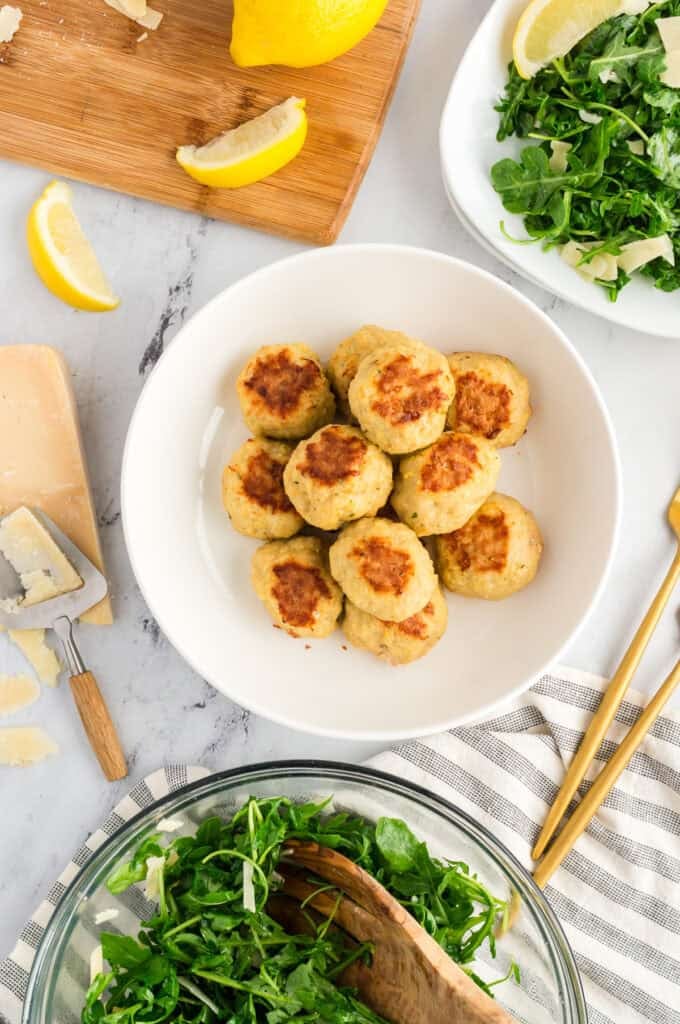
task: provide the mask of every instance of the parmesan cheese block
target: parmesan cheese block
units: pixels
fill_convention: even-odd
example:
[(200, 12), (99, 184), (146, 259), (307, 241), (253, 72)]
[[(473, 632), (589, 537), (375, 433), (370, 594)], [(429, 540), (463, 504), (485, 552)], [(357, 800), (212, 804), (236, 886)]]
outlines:
[[(8, 345), (0, 348), (0, 508), (0, 514), (9, 513), (24, 505), (44, 511), (101, 571), (105, 571), (97, 529), (96, 516), (88, 481), (76, 407), (67, 366), (59, 351), (46, 346)], [(82, 622), (108, 624), (112, 622), (111, 606), (107, 598), (80, 616)]]
[(53, 754), (58, 753), (58, 747), (43, 729), (36, 727), (17, 727), (0, 729), (0, 765), (19, 766), (26, 766), (40, 761)]
[(19, 28), (23, 16), (23, 12), (20, 8), (7, 5), (0, 6), (0, 44), (11, 42)]
[(28, 607), (82, 587), (82, 580), (66, 558), (43, 525), (27, 507), (21, 507), (0, 520), (0, 552), (11, 565), (20, 578), (25, 594), (18, 607)]
[(40, 692), (39, 686), (35, 679), (26, 675), (18, 675), (12, 676), (0, 675), (0, 717), (6, 716), (32, 704), (38, 699)]

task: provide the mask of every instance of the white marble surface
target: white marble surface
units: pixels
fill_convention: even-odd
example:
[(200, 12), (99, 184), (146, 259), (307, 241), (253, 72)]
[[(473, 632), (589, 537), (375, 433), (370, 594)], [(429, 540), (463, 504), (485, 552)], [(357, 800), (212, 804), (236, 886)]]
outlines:
[[(119, 478), (122, 449), (129, 417), (149, 369), (183, 322), (222, 288), (252, 270), (301, 249), (292, 243), (77, 184), (77, 208), (124, 302), (117, 313), (98, 316), (75, 313), (47, 294), (32, 272), (23, 237), (25, 214), (48, 179), (47, 174), (0, 161), (0, 343), (46, 342), (64, 349), (73, 371), (117, 615), (115, 628), (81, 633), (84, 652), (106, 688), (129, 757), (131, 781), (167, 761), (187, 761), (218, 769), (270, 758), (309, 756), (358, 760), (371, 749), (294, 734), (236, 708), (194, 675), (159, 633), (140, 596), (127, 561), (119, 517)], [(589, 362), (611, 411), (621, 449), (625, 494), (623, 529), (614, 569), (604, 596), (567, 656), (568, 663), (597, 672), (609, 672), (672, 557), (672, 543), (663, 521), (665, 505), (680, 476), (680, 343), (626, 331), (562, 303), (521, 280), (483, 251), (465, 232), (449, 209), (440, 180), (437, 147), (438, 120), (454, 67), (489, 3), (464, 0), (426, 0), (385, 130), (340, 242), (390, 241), (434, 248), (467, 259), (496, 273), (534, 300), (565, 330)], [(64, 751), (59, 758), (27, 770), (0, 769), (0, 957), (9, 949), (20, 926), (70, 855), (125, 790), (127, 783), (108, 785), (101, 779), (85, 744), (65, 685), (23, 713), (16, 721), (46, 723)], [(638, 676), (639, 688), (652, 688), (678, 653), (678, 621), (675, 607), (667, 612)], [(0, 641), (0, 673), (20, 664), (4, 641)]]

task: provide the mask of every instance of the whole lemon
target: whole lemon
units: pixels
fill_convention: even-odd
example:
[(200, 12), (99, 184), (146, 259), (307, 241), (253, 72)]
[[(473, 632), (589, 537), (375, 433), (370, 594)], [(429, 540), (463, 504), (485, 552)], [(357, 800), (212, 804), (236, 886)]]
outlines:
[(298, 67), (308, 67), (330, 61), (352, 48), (370, 32), (379, 20), (389, 0), (235, 0), (232, 39), (230, 50), (234, 62), (243, 67), (276, 64)]

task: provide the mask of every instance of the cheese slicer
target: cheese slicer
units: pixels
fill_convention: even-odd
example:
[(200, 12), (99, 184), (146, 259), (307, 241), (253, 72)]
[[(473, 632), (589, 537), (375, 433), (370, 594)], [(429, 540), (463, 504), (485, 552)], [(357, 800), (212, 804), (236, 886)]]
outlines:
[(94, 675), (86, 669), (73, 635), (73, 620), (103, 599), (109, 590), (105, 577), (56, 525), (50, 518), (36, 509), (31, 510), (81, 579), (82, 587), (22, 609), (21, 602), (26, 593), (20, 577), (4, 556), (0, 553), (0, 625), (12, 630), (43, 629), (51, 628), (57, 633), (62, 645), (70, 677), (71, 690), (83, 725), (93, 750), (106, 777), (110, 782), (127, 776), (127, 767), (116, 731)]

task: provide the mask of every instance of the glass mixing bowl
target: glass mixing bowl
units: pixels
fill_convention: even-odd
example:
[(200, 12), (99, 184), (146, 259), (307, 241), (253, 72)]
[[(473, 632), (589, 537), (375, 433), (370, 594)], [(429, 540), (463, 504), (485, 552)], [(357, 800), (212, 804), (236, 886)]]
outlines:
[[(415, 785), (367, 768), (320, 761), (294, 761), (263, 764), (216, 774), (185, 787), (150, 805), (104, 842), (70, 884), (50, 920), (34, 962), (24, 1006), (23, 1024), (77, 1024), (90, 978), (90, 958), (98, 946), (98, 933), (105, 930), (136, 934), (139, 920), (150, 915), (152, 909), (136, 886), (117, 897), (106, 890), (106, 878), (120, 861), (127, 858), (163, 817), (182, 820), (182, 828), (173, 835), (191, 834), (203, 819), (214, 814), (231, 815), (249, 796), (262, 797), (281, 795), (298, 801), (315, 800), (332, 795), (334, 808), (352, 811), (373, 820), (381, 815), (403, 818), (418, 836), (426, 840), (435, 855), (465, 861), (496, 896), (507, 899), (516, 893), (521, 899), (521, 910), (510, 932), (499, 941), (495, 961), (486, 951), (474, 967), (487, 981), (504, 975), (512, 959), (520, 966), (520, 983), (510, 981), (496, 988), (497, 998), (521, 1024), (587, 1024), (587, 1011), (574, 958), (561, 927), (543, 895), (513, 856), (485, 829), (453, 805)], [(119, 911), (115, 919), (97, 926), (96, 915), (113, 908)]]

